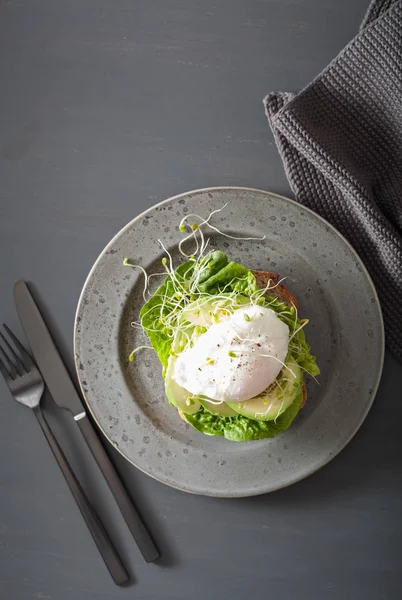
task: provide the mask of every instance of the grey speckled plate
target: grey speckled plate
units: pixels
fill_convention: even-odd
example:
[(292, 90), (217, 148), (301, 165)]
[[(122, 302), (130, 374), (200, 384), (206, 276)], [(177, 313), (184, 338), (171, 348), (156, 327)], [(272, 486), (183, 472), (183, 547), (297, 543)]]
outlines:
[[(116, 235), (99, 257), (89, 275), (79, 301), (75, 326), (75, 346), (76, 364), (81, 387), (89, 408), (106, 437), (127, 459), (144, 472), (162, 482), (188, 492), (223, 497), (236, 497), (260, 494), (292, 484), (314, 472), (332, 459), (351, 439), (363, 421), (374, 399), (382, 370), (384, 347), (383, 321), (375, 289), (360, 259), (338, 232), (318, 216), (291, 200), (258, 190), (239, 188), (213, 188), (184, 194), (165, 201), (137, 217)], [(195, 212), (204, 216), (227, 203), (227, 208), (212, 221), (222, 230), (236, 236), (267, 236), (264, 241), (234, 241), (218, 235), (211, 237), (211, 246), (224, 250), (232, 259), (255, 269), (276, 271), (287, 278), (287, 285), (300, 301), (300, 315), (311, 319), (306, 334), (321, 367), (320, 385), (308, 380), (308, 402), (288, 431), (271, 440), (236, 443), (200, 434), (182, 421), (165, 399), (160, 364), (152, 351), (144, 351), (135, 363), (128, 363), (129, 352), (145, 338), (129, 325), (135, 319), (142, 304), (143, 277), (140, 272), (123, 266), (123, 258), (127, 256), (144, 267), (149, 273), (161, 271), (162, 250), (157, 240), (161, 238), (178, 261), (177, 243), (182, 238), (177, 225), (184, 214)]]

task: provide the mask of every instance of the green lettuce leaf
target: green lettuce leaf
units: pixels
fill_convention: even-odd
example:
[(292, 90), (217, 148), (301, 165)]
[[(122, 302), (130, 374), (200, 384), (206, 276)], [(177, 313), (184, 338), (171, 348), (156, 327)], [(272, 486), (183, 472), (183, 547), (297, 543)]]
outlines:
[(297, 332), (294, 338), (293, 346), (298, 345), (297, 362), (310, 376), (315, 377), (320, 374), (320, 369), (316, 362), (316, 357), (312, 355), (310, 351), (310, 347), (307, 343), (305, 338), (305, 334), (303, 328)]
[[(173, 340), (172, 334), (160, 320), (161, 315), (167, 317), (172, 311), (175, 304), (173, 301), (175, 292), (171, 276), (167, 276), (162, 285), (158, 288), (153, 296), (145, 303), (140, 312), (140, 320), (145, 331), (153, 348), (157, 354), (162, 366), (166, 369)], [(190, 278), (193, 271), (193, 263), (189, 261), (179, 266), (174, 272), (179, 282), (184, 285), (186, 281)]]
[(275, 311), (279, 318), (288, 325), (291, 339), (289, 346), (289, 350), (303, 370), (306, 373), (314, 377), (320, 374), (320, 370), (316, 362), (316, 357), (311, 354), (310, 347), (306, 342), (304, 330), (302, 327), (303, 321), (298, 318), (297, 309), (293, 306), (289, 306), (275, 298), (271, 297), (264, 297), (263, 305)]
[(198, 284), (202, 284), (208, 280), (225, 267), (228, 263), (228, 258), (223, 252), (219, 251), (213, 251), (210, 256), (206, 264), (203, 266), (198, 279)]
[(267, 438), (272, 438), (289, 428), (299, 411), (300, 405), (303, 399), (302, 391), (291, 406), (274, 421), (259, 421), (250, 419), (240, 415), (233, 417), (224, 417), (217, 415), (212, 415), (203, 407), (196, 413), (191, 415), (187, 414), (185, 415), (188, 422), (201, 433), (214, 436), (222, 436), (231, 441), (239, 442), (257, 440)]
[(225, 290), (226, 292), (233, 291), (246, 294), (248, 296), (257, 291), (256, 279), (249, 269), (239, 264), (231, 262), (224, 266), (220, 270), (198, 285), (198, 290), (202, 293), (206, 293), (213, 295)]

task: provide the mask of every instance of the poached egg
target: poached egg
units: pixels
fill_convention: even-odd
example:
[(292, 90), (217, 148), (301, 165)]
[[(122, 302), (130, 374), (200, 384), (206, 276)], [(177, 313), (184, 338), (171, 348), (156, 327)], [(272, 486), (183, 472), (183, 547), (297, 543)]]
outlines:
[(175, 360), (172, 377), (181, 386), (194, 395), (202, 395), (214, 400), (228, 402), (245, 401), (262, 393), (276, 378), (282, 368), (288, 351), (289, 337), (289, 327), (280, 320), (274, 311), (268, 308), (254, 305), (240, 307), (228, 316), (221, 318), (220, 322), (212, 324), (205, 333), (196, 338), (192, 347), (187, 347)]

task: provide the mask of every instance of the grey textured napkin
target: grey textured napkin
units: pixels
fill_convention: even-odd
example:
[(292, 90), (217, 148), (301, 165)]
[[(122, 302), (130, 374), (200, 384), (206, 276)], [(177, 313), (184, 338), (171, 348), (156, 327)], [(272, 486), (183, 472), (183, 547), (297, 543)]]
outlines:
[(349, 240), (361, 257), (374, 280), (383, 309), (388, 347), (402, 362), (402, 1), (373, 0), (357, 36), (311, 84), (297, 95), (272, 92), (264, 100), (267, 115), (291, 186), (297, 200), (321, 215), (334, 225)]

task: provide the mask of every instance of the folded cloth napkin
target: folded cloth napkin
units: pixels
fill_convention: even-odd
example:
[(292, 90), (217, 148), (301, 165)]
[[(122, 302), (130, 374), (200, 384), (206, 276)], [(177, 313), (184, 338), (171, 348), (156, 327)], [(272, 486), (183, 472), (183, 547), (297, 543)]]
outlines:
[(357, 36), (311, 84), (297, 95), (278, 92), (270, 93), (264, 100), (266, 112), (292, 189), (297, 200), (321, 215), (335, 226), (352, 244), (364, 262), (377, 288), (383, 311), (388, 347), (402, 363), (402, 1), (373, 0)]

